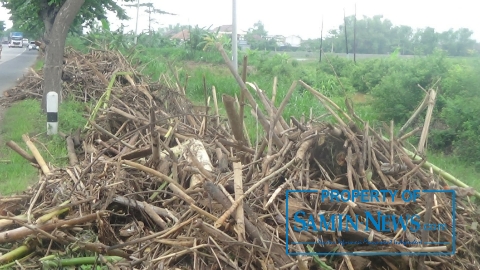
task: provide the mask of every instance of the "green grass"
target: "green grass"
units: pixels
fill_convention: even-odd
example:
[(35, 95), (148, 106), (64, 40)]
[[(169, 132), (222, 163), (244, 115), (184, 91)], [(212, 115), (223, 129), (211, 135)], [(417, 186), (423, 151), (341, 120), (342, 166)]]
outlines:
[(35, 64), (34, 67), (34, 68), (36, 71), (40, 71), (43, 67), (44, 63), (44, 59), (38, 59)]
[[(46, 132), (46, 119), (45, 115), (41, 113), (41, 105), (40, 101), (29, 99), (14, 104), (6, 110), (3, 122), (0, 128), (3, 141), (7, 142), (11, 140), (15, 142), (28, 152), (30, 152), (21, 138), (23, 134), (28, 134), (46, 161), (56, 166), (63, 166), (67, 164), (68, 158), (65, 141), (59, 136), (47, 137)], [(37, 179), (37, 170), (24, 159), (5, 145), (0, 146), (1, 159), (9, 162), (4, 162), (0, 163), (0, 182), (1, 188), (0, 193), (4, 195), (13, 193), (24, 190)], [(65, 133), (68, 133), (84, 125), (86, 120), (82, 116), (83, 104), (73, 101), (66, 101), (60, 105), (59, 124), (59, 130)]]
[[(449, 156), (439, 153), (434, 153), (430, 152), (427, 157), (429, 162), (441, 168), (460, 180), (464, 183), (474, 188), (478, 191), (480, 191), (480, 183), (478, 180), (480, 177), (480, 173), (476, 171), (474, 167), (468, 165), (463, 161), (459, 160), (459, 158), (454, 156)], [(452, 185), (454, 184), (448, 183)]]

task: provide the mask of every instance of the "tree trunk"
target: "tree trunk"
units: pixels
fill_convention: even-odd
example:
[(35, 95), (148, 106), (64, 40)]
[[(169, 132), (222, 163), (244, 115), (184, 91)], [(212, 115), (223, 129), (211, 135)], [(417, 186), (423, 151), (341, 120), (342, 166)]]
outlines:
[(62, 91), (62, 79), (61, 79), (66, 38), (70, 27), (74, 19), (80, 10), (81, 6), (84, 4), (85, 0), (67, 0), (61, 7), (56, 15), (52, 26), (48, 27), (51, 22), (51, 17), (47, 16), (43, 18), (46, 30), (45, 36), (46, 50), (44, 68), (44, 80), (43, 89), (42, 108), (45, 113), (46, 111), (46, 96), (48, 92), (53, 91), (57, 92), (60, 103), (62, 99), (61, 93)]

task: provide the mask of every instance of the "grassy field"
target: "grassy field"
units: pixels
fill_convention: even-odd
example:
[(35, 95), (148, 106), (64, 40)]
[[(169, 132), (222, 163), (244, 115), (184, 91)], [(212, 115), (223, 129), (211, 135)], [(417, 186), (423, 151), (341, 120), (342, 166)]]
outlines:
[[(319, 52), (309, 51), (278, 51), (275, 53), (280, 54), (286, 53), (291, 57), (298, 60), (308, 61), (312, 62), (313, 61), (319, 61)], [(390, 54), (356, 54), (355, 59), (358, 60), (370, 59), (387, 58), (391, 56)], [(348, 55), (345, 53), (331, 53), (327, 51), (321, 56), (333, 57), (337, 56), (343, 58), (353, 60), (355, 55), (350, 51)], [(401, 59), (407, 59), (416, 57), (420, 56), (408, 55), (401, 55), (401, 54), (397, 56)], [(451, 57), (458, 59), (469, 59), (472, 57)]]
[[(14, 104), (6, 110), (4, 120), (0, 128), (2, 139), (6, 142), (11, 140), (15, 142), (28, 152), (30, 152), (22, 139), (22, 135), (27, 134), (35, 144), (46, 161), (55, 166), (63, 166), (67, 164), (68, 159), (65, 141), (59, 136), (47, 137), (46, 132), (46, 119), (45, 115), (41, 113), (41, 106), (38, 100), (29, 99)], [(5, 145), (0, 145), (0, 151), (2, 158), (5, 162), (0, 163), (0, 185), (2, 186), (0, 194), (4, 195), (19, 191), (25, 190), (29, 184), (38, 179), (36, 176), (37, 170), (24, 159)], [(83, 117), (83, 105), (79, 103), (70, 101), (65, 101), (60, 107), (61, 114), (59, 114), (59, 128), (64, 132), (68, 132), (82, 126), (86, 123)]]

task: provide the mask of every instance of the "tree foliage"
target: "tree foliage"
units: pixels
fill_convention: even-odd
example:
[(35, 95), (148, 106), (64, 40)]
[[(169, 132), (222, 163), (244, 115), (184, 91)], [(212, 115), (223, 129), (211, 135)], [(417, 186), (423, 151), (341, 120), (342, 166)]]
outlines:
[[(427, 27), (424, 29), (414, 29), (410, 26), (402, 25), (395, 26), (392, 22), (381, 15), (377, 15), (372, 17), (357, 18), (356, 25), (356, 53), (363, 54), (386, 54), (394, 52), (398, 47), (401, 54), (408, 55), (418, 54), (423, 55), (431, 54), (437, 49), (445, 50), (450, 56), (468, 56), (479, 50), (478, 49), (479, 44), (472, 37), (473, 33), (470, 29), (462, 28), (455, 30), (451, 29), (444, 32), (437, 32), (433, 27)], [(345, 40), (345, 24), (340, 24), (337, 29), (332, 29), (328, 31), (323, 43), (323, 50), (327, 52), (342, 53), (346, 53)], [(354, 41), (353, 37), (354, 23), (354, 16), (348, 16), (346, 20), (348, 47), (348, 52), (353, 54)], [(318, 51), (320, 47), (320, 39), (311, 39), (305, 41), (303, 44), (304, 49), (312, 51)]]
[[(17, 31), (27, 31), (42, 36), (43, 43), (41, 48), (45, 50), (44, 75), (42, 109), (46, 112), (46, 96), (49, 91), (55, 91), (58, 95), (61, 102), (62, 98), (62, 78), (65, 44), (68, 33), (72, 30), (81, 31), (82, 26), (92, 26), (97, 19), (106, 22), (107, 16), (107, 11), (113, 11), (119, 19), (128, 19), (124, 9), (119, 6), (116, 1), (112, 0), (94, 1), (96, 0), (39, 0), (35, 1), (13, 0), (2, 0), (3, 7), (10, 9), (11, 18)], [(130, 2), (134, 0), (123, 0), (126, 2)]]
[(259, 21), (253, 25), (253, 27), (248, 30), (245, 38), (252, 49), (273, 50), (275, 49), (276, 45), (276, 44), (275, 40), (271, 39), (268, 38), (268, 33), (265, 28), (264, 24), (260, 21)]
[[(39, 36), (44, 36), (45, 32), (49, 31), (53, 25), (56, 16), (66, 0), (39, 0), (35, 1), (13, 0), (1, 0), (3, 7), (9, 10), (11, 15), (9, 19), (13, 21), (13, 29)], [(107, 18), (107, 11), (114, 12), (118, 18), (122, 20), (129, 19), (124, 9), (114, 0), (104, 0), (100, 1), (92, 0), (85, 0), (85, 3), (76, 17), (73, 22), (70, 30), (77, 33), (82, 31), (84, 27), (92, 26), (95, 21)], [(134, 0), (123, 0), (123, 2), (131, 2)]]

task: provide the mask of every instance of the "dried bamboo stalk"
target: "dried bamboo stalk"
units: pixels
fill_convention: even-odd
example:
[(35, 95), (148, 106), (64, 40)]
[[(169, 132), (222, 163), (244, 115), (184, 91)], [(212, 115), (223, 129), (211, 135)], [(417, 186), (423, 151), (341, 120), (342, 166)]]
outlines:
[(216, 122), (217, 126), (220, 126), (220, 117), (218, 103), (217, 99), (217, 95), (216, 91), (215, 86), (212, 86), (212, 92), (214, 103), (216, 115)]
[(233, 134), (237, 142), (244, 143), (245, 141), (243, 134), (243, 131), (241, 122), (243, 122), (243, 119), (240, 119), (240, 117), (236, 111), (235, 106), (235, 99), (229, 95), (223, 94), (222, 96), (222, 100), (224, 104)]
[[(242, 242), (246, 240), (245, 231), (244, 216), (243, 201), (240, 201), (239, 206), (237, 207), (235, 216), (236, 218), (236, 230), (238, 237), (238, 242)], [(234, 176), (235, 198), (236, 200), (240, 199), (243, 194), (243, 185), (242, 168), (242, 164), (237, 162), (233, 162)]]
[(417, 151), (421, 155), (425, 154), (425, 150), (427, 138), (428, 137), (429, 129), (436, 100), (436, 96), (437, 92), (435, 90), (431, 89), (430, 90), (428, 96), (428, 105), (427, 112), (423, 129), (421, 135)]
[(35, 158), (41, 169), (46, 176), (49, 176), (51, 172), (50, 171), (49, 167), (48, 167), (40, 153), (36, 147), (33, 143), (28, 136), (28, 135), (25, 134), (21, 136), (24, 142), (25, 142)]
[[(194, 162), (193, 159), (199, 163), (199, 169), (202, 173), (203, 170), (207, 171), (206, 174), (213, 172), (213, 166), (211, 162), (207, 152), (202, 142), (198, 140), (191, 140), (189, 144), (185, 149), (183, 153), (188, 162)], [(201, 184), (205, 180), (204, 177), (199, 174), (195, 174), (191, 176), (190, 184), (190, 188), (194, 187)]]
[(158, 163), (160, 160), (160, 149), (159, 151), (160, 145), (160, 138), (158, 134), (155, 129), (156, 118), (155, 115), (155, 111), (153, 107), (151, 107), (150, 110), (150, 133), (151, 141), (152, 155), (151, 160), (152, 166), (156, 167)]
[(417, 119), (420, 114), (420, 112), (426, 108), (428, 104), (428, 101), (430, 97), (431, 96), (427, 93), (422, 101), (418, 107), (412, 115), (402, 127), (399, 131), (397, 135), (398, 137), (402, 136), (408, 127)]
[(73, 140), (71, 136), (68, 136), (66, 139), (67, 149), (70, 165), (70, 166), (74, 166), (78, 164), (79, 163), (78, 158), (75, 151), (75, 148)]
[[(249, 102), (252, 108), (257, 108), (258, 106), (253, 97), (248, 90), (245, 84), (237, 73), (236, 73), (234, 68), (229, 58), (224, 50), (222, 45), (219, 43), (217, 43), (217, 48), (221, 53), (223, 58), (237, 82), (240, 86), (245, 96)], [(262, 112), (258, 110), (257, 112), (257, 116), (265, 131), (269, 131), (269, 125), (267, 120), (265, 116)], [(275, 135), (273, 136), (274, 142), (280, 149), (283, 145), (283, 142), (278, 138), (279, 137)]]
[[(54, 223), (50, 223), (44, 224), (37, 226), (29, 226), (33, 228), (41, 230), (47, 232), (52, 231), (58, 228), (68, 226), (73, 226), (93, 221), (100, 217), (107, 216), (107, 211), (99, 211), (99, 212), (68, 220), (60, 220)], [(27, 236), (35, 233), (35, 231), (29, 228), (25, 227), (21, 227), (7, 231), (0, 232), (0, 244), (6, 243), (10, 243), (21, 239)]]

